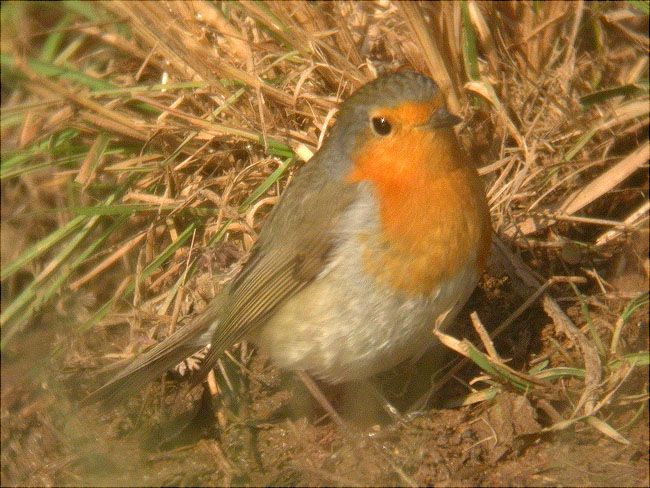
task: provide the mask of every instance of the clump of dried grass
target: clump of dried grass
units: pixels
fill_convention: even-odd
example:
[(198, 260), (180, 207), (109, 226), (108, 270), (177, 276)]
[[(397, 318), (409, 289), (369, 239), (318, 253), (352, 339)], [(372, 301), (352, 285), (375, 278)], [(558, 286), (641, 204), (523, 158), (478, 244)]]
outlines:
[[(484, 175), (499, 244), (494, 252), (525, 298), (547, 281), (545, 306), (555, 324), (567, 324), (556, 301), (610, 307), (622, 315), (625, 302), (646, 308), (648, 279), (648, 162), (647, 15), (637, 11), (638, 3), (390, 3), (208, 3), (200, 1), (42, 5), (2, 4), (2, 345), (10, 350), (18, 332), (46, 317), (69, 321), (82, 330), (106, 331), (110, 325), (128, 322), (131, 340), (116, 353), (128, 356), (149, 335), (166, 335), (197, 300), (214, 295), (214, 274), (226, 281), (246, 256), (264, 216), (303, 159), (318, 148), (342, 98), (378, 73), (406, 66), (431, 75), (445, 91), (451, 108), (466, 117), (460, 133)], [(619, 349), (626, 319), (590, 332), (589, 340), (611, 345), (594, 348), (605, 366), (633, 352), (630, 369), (647, 360), (647, 351)], [(572, 416), (592, 418), (621, 385), (615, 382), (605, 389), (594, 377), (576, 388), (588, 392), (587, 409)], [(573, 335), (576, 351), (584, 341)]]

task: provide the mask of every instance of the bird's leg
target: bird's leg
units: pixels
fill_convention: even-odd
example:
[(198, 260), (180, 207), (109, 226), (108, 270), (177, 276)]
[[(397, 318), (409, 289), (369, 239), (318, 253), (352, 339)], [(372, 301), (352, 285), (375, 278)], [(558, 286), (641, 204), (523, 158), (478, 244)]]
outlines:
[(372, 383), (370, 390), (385, 412), (387, 413), (394, 423), (399, 424), (405, 424), (405, 419), (399, 411), (382, 393), (376, 384)]
[(346, 432), (347, 427), (344, 421), (336, 411), (313, 379), (304, 371), (298, 371), (297, 376), (305, 386), (312, 396), (321, 406), (335, 423)]

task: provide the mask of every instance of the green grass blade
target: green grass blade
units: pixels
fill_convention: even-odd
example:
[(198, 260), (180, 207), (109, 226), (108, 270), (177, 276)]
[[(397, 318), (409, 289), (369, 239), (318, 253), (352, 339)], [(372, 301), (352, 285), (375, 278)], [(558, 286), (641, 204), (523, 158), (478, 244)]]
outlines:
[[(59, 77), (79, 84), (87, 87), (93, 90), (106, 89), (113, 89), (116, 87), (109, 82), (99, 79), (93, 78), (79, 71), (66, 67), (57, 66), (50, 63), (34, 59), (28, 59), (27, 64), (35, 73), (46, 78), (55, 78)], [(0, 56), (0, 66), (4, 69), (20, 73), (17, 68), (15, 58), (3, 52)]]
[(33, 245), (12, 262), (2, 268), (0, 272), (0, 280), (3, 281), (19, 270), (23, 268), (29, 263), (49, 250), (55, 245), (77, 229), (87, 220), (85, 216), (78, 216)]
[[(156, 270), (179, 248), (183, 245), (192, 234), (197, 227), (195, 223), (192, 223), (179, 235), (175, 242), (171, 243), (162, 253), (143, 270), (140, 276), (140, 281), (145, 280)], [(102, 305), (96, 313), (80, 327), (80, 333), (89, 330), (102, 320), (109, 312), (119, 297), (115, 296)], [(126, 298), (131, 296), (135, 288), (135, 282), (132, 281), (126, 288), (119, 298)]]
[(286, 160), (263, 181), (246, 199), (239, 207), (239, 212), (243, 212), (272, 186), (282, 175), (288, 168), (294, 164), (295, 158), (292, 157)]
[[(39, 311), (42, 306), (50, 300), (62, 289), (63, 285), (73, 272), (77, 269), (112, 235), (117, 231), (119, 227), (127, 221), (126, 217), (115, 221), (107, 230), (90, 244), (87, 248), (77, 255), (76, 259), (55, 274), (49, 284), (46, 286), (39, 288), (40, 283), (39, 280), (34, 280), (23, 293), (26, 299), (20, 300), (20, 296), (10, 305), (18, 309), (24, 305), (26, 306), (18, 319), (7, 324), (3, 331), (2, 340), (0, 344), (0, 349), (4, 347), (23, 326)], [(69, 246), (73, 251), (76, 246), (76, 243), (71, 242)], [(83, 239), (86, 234), (81, 232), (78, 239)]]
[(65, 35), (65, 31), (72, 23), (74, 16), (68, 12), (61, 20), (53, 30), (46, 38), (40, 53), (39, 60), (46, 63), (51, 63), (55, 58), (57, 53), (61, 47)]
[(468, 78), (472, 80), (480, 80), (480, 75), (476, 39), (476, 34), (472, 25), (467, 0), (463, 0), (461, 3), (462, 23), (462, 44), (463, 60)]
[(650, 14), (650, 3), (646, 0), (627, 0), (628, 5), (629, 4), (640, 12), (647, 16)]
[(612, 98), (624, 96), (622, 97), (644, 94), (648, 92), (639, 86), (631, 84), (621, 86), (600, 90), (580, 98), (580, 103), (586, 108), (590, 107), (596, 104), (604, 102)]
[(140, 277), (140, 281), (144, 280), (147, 278), (157, 269), (178, 249), (179, 249), (192, 234), (197, 227), (197, 223), (191, 223), (178, 237), (174, 242), (169, 245), (166, 249), (143, 270)]

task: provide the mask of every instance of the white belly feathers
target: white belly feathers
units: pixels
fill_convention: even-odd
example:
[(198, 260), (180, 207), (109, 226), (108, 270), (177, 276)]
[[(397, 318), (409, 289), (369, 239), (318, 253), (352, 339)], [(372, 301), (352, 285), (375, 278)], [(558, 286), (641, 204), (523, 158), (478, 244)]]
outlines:
[[(478, 281), (475, 263), (471, 260), (457, 275), (442, 283), (428, 296), (410, 297), (385, 287), (363, 271), (362, 254), (359, 232), (377, 233), (378, 214), (369, 188), (365, 188), (363, 196), (348, 210), (341, 223), (341, 232), (330, 263), (313, 283), (279, 306), (269, 321), (252, 339), (269, 354), (280, 367), (291, 370), (303, 370), (322, 380), (337, 383), (365, 378), (392, 367), (407, 359), (418, 356), (435, 342), (432, 331), (439, 316), (446, 313), (442, 327), (448, 326), (469, 297)], [(374, 222), (368, 229), (359, 229), (354, 222)]]

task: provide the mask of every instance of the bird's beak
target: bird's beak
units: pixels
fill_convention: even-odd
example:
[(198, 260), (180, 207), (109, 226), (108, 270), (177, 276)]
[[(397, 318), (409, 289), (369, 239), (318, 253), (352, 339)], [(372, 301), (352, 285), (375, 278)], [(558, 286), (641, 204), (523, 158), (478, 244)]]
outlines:
[(456, 125), (462, 121), (461, 118), (447, 111), (445, 108), (441, 107), (434, 112), (426, 123), (419, 127), (426, 129), (433, 129), (449, 127)]

